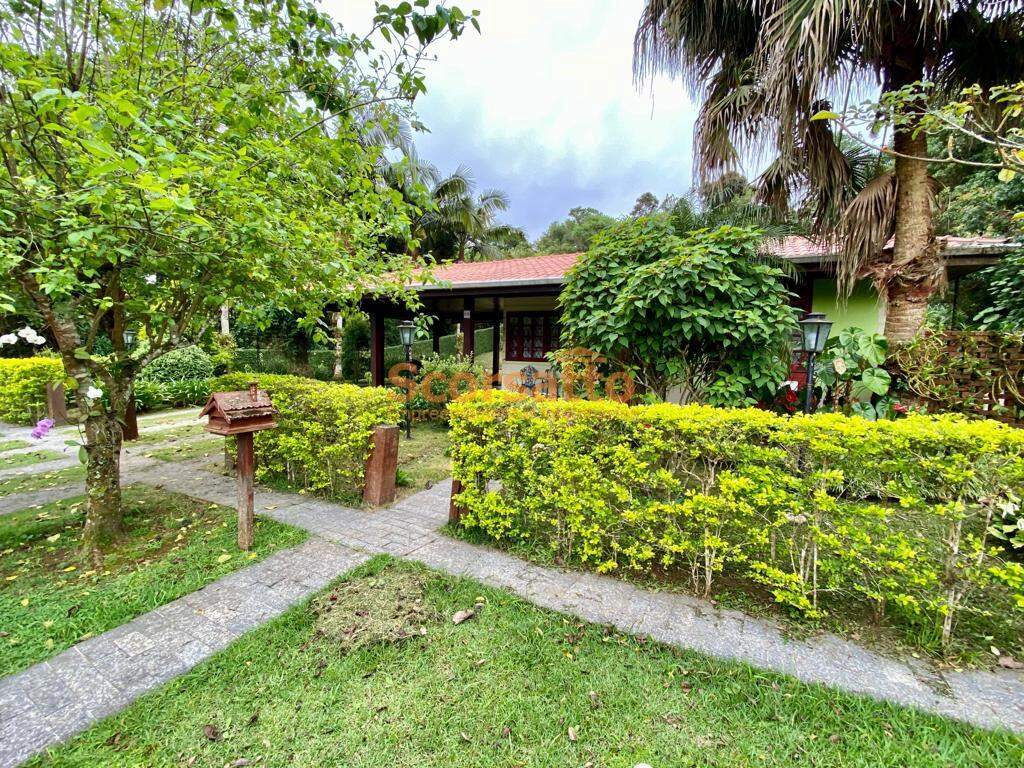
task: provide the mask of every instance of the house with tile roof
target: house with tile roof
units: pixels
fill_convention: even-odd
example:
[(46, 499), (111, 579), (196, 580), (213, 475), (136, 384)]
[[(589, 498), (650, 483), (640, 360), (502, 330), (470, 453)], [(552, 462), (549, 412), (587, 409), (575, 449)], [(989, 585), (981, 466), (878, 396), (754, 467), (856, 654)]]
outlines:
[[(434, 346), (437, 351), (445, 323), (454, 322), (461, 328), (464, 354), (475, 355), (474, 342), (477, 328), (489, 325), (496, 334), (489, 365), (493, 374), (515, 375), (528, 365), (542, 371), (548, 366), (547, 354), (559, 346), (559, 312), (557, 300), (568, 273), (582, 255), (577, 252), (484, 262), (470, 262), (441, 265), (413, 286), (423, 304), (422, 314), (439, 319), (434, 324)], [(768, 243), (769, 252), (796, 265), (798, 275), (793, 284), (793, 307), (801, 312), (823, 312), (834, 322), (833, 332), (849, 327), (858, 327), (871, 332), (881, 332), (885, 321), (885, 306), (867, 280), (857, 284), (847, 302), (839, 299), (833, 269), (836, 254), (825, 242), (802, 236), (790, 236)], [(962, 276), (991, 264), (1017, 245), (1003, 238), (939, 237), (938, 242), (944, 256), (948, 277), (954, 285)], [(371, 320), (371, 372), (374, 385), (384, 383), (384, 319), (407, 319), (411, 316), (405, 306), (369, 298), (362, 303)]]

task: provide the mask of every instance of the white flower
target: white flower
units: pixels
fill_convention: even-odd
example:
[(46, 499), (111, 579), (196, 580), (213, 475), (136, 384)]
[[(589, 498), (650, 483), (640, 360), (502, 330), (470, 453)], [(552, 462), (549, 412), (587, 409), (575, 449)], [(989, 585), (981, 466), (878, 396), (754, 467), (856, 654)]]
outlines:
[(848, 369), (847, 364), (844, 358), (838, 356), (833, 362), (833, 367), (837, 374), (843, 375)]
[(44, 337), (38, 335), (34, 337), (27, 340), (27, 341), (32, 344), (37, 346), (47, 343)]
[(37, 335), (35, 330), (28, 326), (18, 330), (17, 335), (27, 340)]
[(86, 392), (86, 398), (93, 400), (100, 399), (103, 394), (102, 390), (94, 386), (90, 386)]
[(7, 333), (9, 334), (0, 335), (0, 346), (13, 344), (17, 343), (18, 337), (13, 333)]
[(154, 274), (150, 274), (145, 277), (145, 282), (150, 285), (156, 284), (157, 280), (157, 276)]
[(792, 380), (787, 380), (780, 383), (780, 388), (785, 388), (787, 387), (796, 392), (799, 388), (799, 382)]

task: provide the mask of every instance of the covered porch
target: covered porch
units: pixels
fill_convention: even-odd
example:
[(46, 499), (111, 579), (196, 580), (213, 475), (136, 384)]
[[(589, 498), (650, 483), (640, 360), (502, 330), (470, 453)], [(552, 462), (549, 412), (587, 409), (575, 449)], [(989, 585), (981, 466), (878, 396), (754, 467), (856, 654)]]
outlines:
[(456, 327), (461, 336), (460, 354), (476, 358), (476, 331), (487, 326), (493, 329), (493, 344), (484, 368), (493, 376), (494, 385), (508, 387), (518, 381), (524, 368), (531, 366), (542, 375), (548, 368), (547, 354), (558, 347), (560, 334), (558, 300), (566, 272), (576, 261), (578, 254), (558, 254), (502, 261), (451, 264), (434, 270), (436, 282), (413, 285), (423, 306), (414, 314), (402, 305), (390, 301), (366, 300), (360, 306), (370, 317), (370, 367), (372, 384), (379, 387), (388, 379), (385, 350), (385, 321), (431, 318), (432, 351), (439, 354), (442, 337), (449, 326)]

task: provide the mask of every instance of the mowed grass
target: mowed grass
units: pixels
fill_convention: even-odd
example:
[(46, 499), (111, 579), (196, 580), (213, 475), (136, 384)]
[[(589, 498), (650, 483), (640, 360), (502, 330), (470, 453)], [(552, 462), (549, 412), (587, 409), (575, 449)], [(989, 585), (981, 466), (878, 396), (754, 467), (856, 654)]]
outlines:
[[(316, 618), (307, 603), (245, 636), (222, 653), (30, 765), (37, 766), (327, 766), (459, 768), (581, 766), (628, 768), (644, 762), (656, 768), (686, 766), (1019, 766), (1024, 758), (1024, 741), (1007, 733), (987, 732), (939, 718), (647, 642), (531, 606), (505, 592), (431, 572), (426, 581), (422, 605), (409, 609), (405, 619), (425, 626), (405, 639), (346, 650), (347, 645), (315, 632)], [(375, 578), (374, 589), (412, 566), (376, 559), (347, 578)], [(354, 625), (371, 622), (373, 605), (360, 612), (347, 599), (339, 599)], [(449, 616), (482, 602), (476, 616), (455, 626)]]
[(23, 474), (0, 481), (0, 496), (5, 496), (20, 493), (42, 490), (75, 482), (84, 482), (85, 476), (85, 467), (80, 464), (63, 469), (40, 473)]
[(0, 456), (0, 470), (10, 469), (58, 459), (65, 457), (65, 455), (53, 450), (45, 449), (40, 450), (10, 454)]
[(81, 551), (80, 540), (84, 518), (80, 497), (0, 516), (0, 677), (43, 660), (88, 637), (113, 628), (141, 614), (191, 592), (229, 572), (244, 567), (278, 549), (298, 544), (307, 537), (304, 531), (269, 520), (257, 519), (254, 550), (243, 554), (236, 546), (236, 511), (152, 488), (135, 487), (125, 490), (125, 532), (99, 568)]
[(438, 422), (413, 423), (412, 440), (407, 440), (403, 429), (399, 443), (398, 462), (399, 498), (412, 494), (449, 477), (451, 473), (451, 462), (446, 453), (448, 446), (448, 428), (446, 424)]
[(18, 439), (12, 439), (8, 440), (0, 440), (0, 452), (29, 447), (32, 443)]

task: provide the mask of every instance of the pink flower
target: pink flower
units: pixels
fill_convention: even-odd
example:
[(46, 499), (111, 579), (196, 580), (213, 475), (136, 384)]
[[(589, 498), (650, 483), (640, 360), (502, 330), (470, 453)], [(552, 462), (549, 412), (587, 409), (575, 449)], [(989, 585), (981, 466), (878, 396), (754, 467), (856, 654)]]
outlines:
[(54, 425), (54, 421), (49, 418), (45, 418), (39, 421), (38, 421), (30, 436), (35, 439), (41, 439), (47, 435)]

